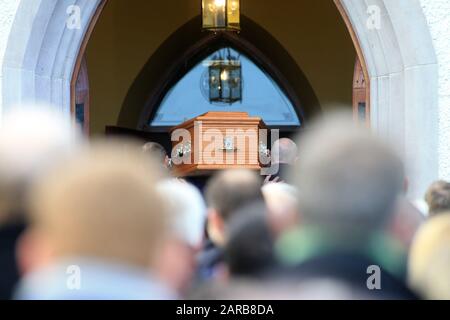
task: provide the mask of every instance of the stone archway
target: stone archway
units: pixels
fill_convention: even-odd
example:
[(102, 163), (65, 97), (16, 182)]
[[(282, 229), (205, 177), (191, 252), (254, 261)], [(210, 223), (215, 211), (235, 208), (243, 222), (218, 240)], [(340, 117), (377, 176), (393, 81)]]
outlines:
[[(2, 93), (3, 91), (2, 104), (3, 111), (7, 111), (17, 105), (32, 103), (50, 105), (68, 117), (71, 113), (71, 83), (77, 62), (92, 21), (99, 7), (105, 3), (101, 0), (35, 0), (20, 2), (10, 33), (2, 69), (3, 73)], [(68, 27), (68, 19), (75, 14), (74, 26)]]
[(410, 182), (410, 198), (421, 198), (428, 185), (438, 177), (439, 164), (438, 153), (438, 125), (439, 121), (438, 106), (438, 64), (429, 29), (419, 0), (372, 0), (368, 1), (352, 0), (335, 0), (348, 26), (361, 60), (364, 61), (370, 85), (371, 126), (380, 135), (392, 142), (408, 162), (407, 172)]
[[(439, 162), (438, 153), (438, 68), (437, 61), (428, 27), (419, 0), (335, 0), (348, 24), (349, 30), (353, 37), (360, 57), (364, 62), (370, 83), (371, 126), (381, 135), (396, 143), (397, 148), (409, 161), (408, 173), (411, 185), (410, 197), (419, 197), (430, 182), (438, 177)], [(105, 0), (35, 0), (20, 2), (11, 30), (2, 67), (3, 74), (2, 89), (2, 108), (7, 111), (15, 105), (23, 103), (41, 103), (50, 104), (69, 118), (71, 111), (71, 84), (79, 57), (97, 11)], [(80, 28), (70, 30), (66, 25), (68, 15), (67, 8), (73, 4), (80, 8)], [(379, 28), (368, 27), (368, 21), (374, 13), (379, 16)]]

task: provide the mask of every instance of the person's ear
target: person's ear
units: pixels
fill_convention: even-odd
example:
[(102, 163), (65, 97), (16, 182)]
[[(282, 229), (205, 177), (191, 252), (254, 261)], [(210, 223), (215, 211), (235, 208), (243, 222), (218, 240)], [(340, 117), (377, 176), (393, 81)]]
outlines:
[(218, 212), (214, 209), (209, 209), (208, 212), (208, 224), (207, 228), (208, 230), (208, 234), (210, 238), (216, 245), (220, 245), (220, 246), (224, 245), (225, 239), (225, 229), (224, 222), (222, 218)]
[(410, 183), (408, 177), (405, 177), (403, 183), (403, 190), (404, 194), (407, 194), (409, 190), (409, 187)]
[(21, 275), (27, 274), (33, 271), (46, 266), (49, 265), (53, 257), (53, 253), (48, 241), (45, 237), (41, 236), (37, 231), (27, 230), (22, 234), (17, 243), (16, 248), (16, 259), (19, 271)]
[(169, 156), (167, 154), (164, 161), (164, 166), (168, 168), (171, 168), (171, 160)]

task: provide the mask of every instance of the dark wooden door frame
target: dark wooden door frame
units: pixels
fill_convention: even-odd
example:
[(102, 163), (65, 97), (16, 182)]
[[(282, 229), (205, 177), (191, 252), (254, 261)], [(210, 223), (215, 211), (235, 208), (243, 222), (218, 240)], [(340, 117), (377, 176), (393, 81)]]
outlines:
[(89, 91), (88, 72), (88, 68), (86, 59), (85, 54), (86, 48), (92, 33), (99, 18), (105, 6), (109, 0), (101, 0), (96, 10), (89, 23), (89, 26), (85, 34), (78, 53), (74, 68), (71, 79), (70, 88), (70, 102), (71, 114), (74, 120), (75, 117), (77, 98), (80, 99), (77, 95), (77, 82), (79, 79), (79, 75), (81, 74), (84, 80), (86, 87), (84, 101), (86, 110), (85, 115), (85, 124), (83, 130), (86, 135), (89, 135), (90, 129), (90, 104)]
[[(366, 79), (361, 62), (357, 56), (355, 64), (353, 84), (353, 110), (354, 120), (363, 123), (365, 123), (369, 128), (370, 124), (370, 113), (368, 109), (369, 101), (367, 94), (368, 92), (367, 86)], [(363, 108), (363, 114), (361, 114), (361, 105)]]
[[(341, 2), (341, 0), (334, 0), (334, 2), (345, 23), (354, 45), (355, 49), (357, 53), (357, 59), (355, 67), (355, 72), (353, 86), (354, 88), (358, 77), (362, 78), (364, 81), (365, 98), (366, 108), (366, 116), (365, 121), (367, 126), (370, 126), (371, 120), (371, 112), (370, 89), (370, 85), (371, 81), (367, 66), (366, 60), (358, 37), (350, 19)], [(361, 98), (361, 93), (354, 90), (353, 93), (354, 115), (355, 119), (359, 119), (357, 111), (355, 107), (355, 101)], [(356, 94), (360, 95), (357, 97), (354, 95)]]
[[(74, 108), (79, 104), (83, 105), (83, 116), (84, 120), (82, 125), (82, 129), (85, 135), (89, 135), (90, 129), (90, 114), (89, 110), (90, 106), (89, 87), (89, 80), (88, 73), (87, 64), (85, 56), (83, 56), (79, 71), (76, 77), (76, 82), (74, 90), (75, 94), (75, 106), (71, 106)], [(76, 109), (72, 112), (76, 113)]]

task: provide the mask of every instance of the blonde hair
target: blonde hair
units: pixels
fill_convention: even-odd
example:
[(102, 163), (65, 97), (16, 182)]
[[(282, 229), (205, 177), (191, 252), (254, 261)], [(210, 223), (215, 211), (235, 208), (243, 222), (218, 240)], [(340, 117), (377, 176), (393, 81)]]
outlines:
[(207, 210), (203, 197), (199, 190), (194, 186), (184, 181), (174, 179), (170, 179), (158, 184), (157, 188), (161, 195), (166, 197), (168, 207), (172, 212), (170, 224), (170, 228), (174, 235), (187, 244), (195, 248), (201, 245), (204, 236), (205, 230)]
[(270, 212), (276, 216), (279, 216), (292, 211), (296, 212), (298, 209), (298, 192), (296, 188), (292, 186), (285, 183), (270, 183), (263, 186), (262, 190), (265, 200)]
[(415, 238), (411, 249), (409, 261), (409, 280), (412, 287), (423, 294), (430, 299), (450, 299), (450, 214), (444, 214), (432, 218), (420, 229)]
[(56, 256), (84, 256), (117, 260), (140, 266), (148, 266), (160, 240), (164, 236), (166, 212), (155, 186), (159, 179), (159, 174), (153, 161), (143, 154), (139, 146), (124, 145), (119, 143), (103, 142), (87, 147), (70, 159), (55, 168), (33, 188), (30, 204), (32, 226), (46, 236), (52, 244)]
[(450, 183), (441, 180), (435, 182), (431, 185), (427, 191), (425, 196), (425, 200), (428, 205), (429, 210), (429, 214), (432, 215), (438, 214), (444, 212), (450, 211)]

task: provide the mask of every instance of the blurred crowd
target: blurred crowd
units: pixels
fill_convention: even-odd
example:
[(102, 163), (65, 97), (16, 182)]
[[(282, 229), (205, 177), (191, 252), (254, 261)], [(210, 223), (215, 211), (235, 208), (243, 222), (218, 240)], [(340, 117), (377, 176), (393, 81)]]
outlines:
[(170, 299), (450, 299), (450, 183), (443, 181), (434, 182), (424, 196), (422, 207), (407, 200), (408, 186), (403, 163), (399, 155), (365, 128), (354, 123), (350, 116), (339, 114), (326, 116), (312, 124), (294, 141), (283, 137), (272, 145), (272, 165), (279, 165), (278, 174), (271, 176), (261, 176), (260, 172), (241, 170), (222, 171), (210, 178), (202, 192), (188, 180), (171, 176), (170, 157), (159, 144), (109, 138), (86, 140), (69, 120), (37, 108), (14, 112), (4, 117), (0, 132), (0, 290), (0, 299), (95, 299)]

